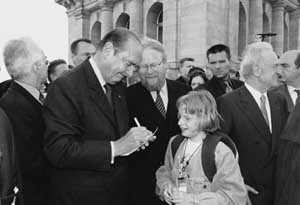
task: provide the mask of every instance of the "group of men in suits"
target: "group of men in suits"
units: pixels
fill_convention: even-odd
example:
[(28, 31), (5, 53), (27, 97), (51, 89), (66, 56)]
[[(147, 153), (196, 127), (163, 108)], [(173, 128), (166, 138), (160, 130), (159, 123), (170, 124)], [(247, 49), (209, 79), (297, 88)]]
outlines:
[[(10, 41), (4, 49), (4, 58), (7, 69), (13, 80), (7, 92), (0, 100), (0, 136), (0, 153), (1, 171), (1, 199), (2, 204), (10, 204), (14, 198), (14, 188), (19, 186), (18, 204), (97, 204), (111, 204), (115, 205), (136, 204), (163, 204), (155, 194), (156, 181), (155, 172), (163, 162), (165, 152), (169, 139), (180, 132), (177, 122), (176, 102), (179, 97), (189, 92), (190, 88), (183, 83), (166, 80), (167, 56), (163, 47), (159, 42), (147, 39), (142, 43), (135, 34), (125, 29), (118, 28), (108, 33), (100, 42), (94, 54), (68, 73), (54, 81), (49, 89), (45, 102), (38, 91), (47, 78), (47, 60), (45, 54), (31, 39), (23, 38)], [(298, 152), (300, 145), (298, 137), (300, 132), (298, 124), (300, 105), (289, 109), (280, 89), (268, 91), (276, 84), (278, 79), (285, 82), (287, 91), (299, 88), (300, 70), (300, 55), (298, 51), (287, 52), (278, 60), (270, 44), (262, 42), (250, 44), (241, 63), (241, 73), (246, 82), (229, 79), (230, 50), (226, 45), (218, 44), (207, 50), (207, 59), (215, 76), (198, 89), (209, 90), (217, 100), (220, 114), (222, 118), (221, 129), (233, 139), (239, 152), (239, 162), (252, 204), (265, 205), (273, 205), (276, 191), (277, 204), (297, 204), (296, 191), (290, 191), (297, 186), (298, 167), (293, 162), (300, 159)], [(142, 81), (127, 88), (123, 82), (124, 78), (131, 76), (135, 72)], [(297, 97), (291, 95), (293, 106), (297, 101)], [(289, 113), (291, 113), (286, 128), (284, 126)], [(277, 184), (283, 185), (281, 190)], [(276, 166), (276, 159), (280, 167)]]

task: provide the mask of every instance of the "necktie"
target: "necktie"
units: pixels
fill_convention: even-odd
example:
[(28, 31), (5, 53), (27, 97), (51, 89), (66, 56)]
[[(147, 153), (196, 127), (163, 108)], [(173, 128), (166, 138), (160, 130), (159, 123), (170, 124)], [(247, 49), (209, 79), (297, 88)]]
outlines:
[(105, 93), (109, 103), (113, 109), (112, 93), (112, 89), (111, 85), (107, 84), (105, 84), (104, 87), (106, 91)]
[(269, 121), (266, 108), (266, 99), (265, 95), (262, 95), (260, 98), (261, 103), (260, 104), (260, 109), (262, 113), (268, 127), (269, 127)]
[(166, 116), (166, 111), (164, 106), (163, 101), (159, 93), (159, 91), (157, 91), (157, 97), (155, 103), (157, 108), (161, 114), (165, 119)]
[(295, 103), (296, 105), (300, 100), (300, 96), (299, 98), (300, 94), (300, 89), (297, 89), (293, 90), (297, 93), (297, 97)]
[(39, 93), (39, 100), (42, 105), (44, 104), (44, 101), (45, 99), (42, 93)]

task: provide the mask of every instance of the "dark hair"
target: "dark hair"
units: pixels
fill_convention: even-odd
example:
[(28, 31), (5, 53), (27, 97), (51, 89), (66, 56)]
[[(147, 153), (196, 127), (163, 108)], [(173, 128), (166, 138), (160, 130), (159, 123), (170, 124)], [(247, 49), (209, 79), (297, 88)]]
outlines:
[(141, 43), (140, 39), (131, 31), (127, 29), (123, 28), (118, 28), (114, 29), (105, 35), (98, 45), (99, 48), (102, 49), (106, 43), (110, 42), (113, 44), (114, 48), (117, 48), (122, 50), (126, 44), (129, 40), (130, 39), (136, 40), (137, 42)]
[(57, 59), (52, 61), (51, 61), (48, 66), (48, 71), (47, 69), (48, 77), (49, 81), (52, 82), (51, 77), (50, 79), (50, 75), (54, 73), (55, 72), (55, 68), (59, 65), (63, 64), (67, 64), (65, 60), (61, 59)]
[(231, 58), (230, 50), (229, 47), (223, 44), (217, 44), (213, 46), (208, 49), (206, 53), (207, 58), (209, 61), (209, 54), (214, 54), (225, 51), (226, 55), (227, 55), (227, 59), (230, 60)]
[(297, 69), (300, 67), (300, 53), (298, 53), (296, 58), (294, 62)]
[(201, 78), (205, 81), (203, 82), (207, 82), (208, 80), (206, 76), (205, 72), (202, 68), (198, 67), (193, 67), (189, 72), (188, 74), (189, 78), (189, 85), (191, 85), (192, 79), (198, 76), (203, 77)]
[(72, 42), (71, 45), (71, 53), (74, 55), (76, 55), (78, 50), (78, 45), (80, 42), (84, 42), (90, 44), (92, 44), (92, 41), (88, 39), (84, 38), (79, 38), (81, 39), (78, 39)]
[(194, 62), (194, 58), (187, 57), (185, 58), (180, 59), (179, 63), (180, 65), (181, 67), (185, 61), (190, 61)]

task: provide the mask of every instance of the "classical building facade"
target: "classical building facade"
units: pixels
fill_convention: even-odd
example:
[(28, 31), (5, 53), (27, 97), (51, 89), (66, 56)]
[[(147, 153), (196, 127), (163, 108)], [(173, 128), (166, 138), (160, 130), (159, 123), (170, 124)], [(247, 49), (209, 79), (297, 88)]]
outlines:
[(140, 37), (147, 36), (151, 38), (157, 39), (163, 43), (167, 51), (169, 62), (176, 62), (183, 57), (194, 57), (198, 65), (202, 66), (206, 64), (206, 58), (205, 53), (207, 48), (214, 44), (221, 43), (229, 45), (232, 52), (233, 60), (237, 61), (241, 55), (246, 45), (256, 40), (257, 36), (256, 34), (272, 32), (278, 35), (264, 39), (272, 44), (277, 54), (280, 55), (285, 51), (289, 49), (300, 49), (300, 8), (298, 0), (54, 0), (59, 4), (67, 8), (67, 13), (69, 21), (69, 44), (74, 40), (78, 38), (89, 38), (95, 43), (99, 42), (102, 37), (113, 28), (118, 27), (126, 27), (138, 34)]

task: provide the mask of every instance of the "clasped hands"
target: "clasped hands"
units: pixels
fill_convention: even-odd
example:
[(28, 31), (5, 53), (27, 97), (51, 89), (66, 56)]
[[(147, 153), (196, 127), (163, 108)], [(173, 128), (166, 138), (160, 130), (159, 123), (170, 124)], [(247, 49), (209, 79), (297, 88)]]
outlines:
[(141, 149), (145, 149), (149, 144), (149, 142), (153, 141), (156, 139), (155, 132), (153, 133), (145, 128), (146, 127), (139, 126), (141, 127), (134, 127), (129, 130), (125, 135), (118, 140), (114, 142), (115, 154), (117, 156), (128, 155), (133, 152)]
[(173, 203), (173, 204), (180, 205), (188, 205), (193, 204), (192, 195), (185, 192), (179, 191), (176, 187), (172, 187), (171, 185), (166, 188), (165, 189), (163, 193), (163, 199), (170, 205)]

